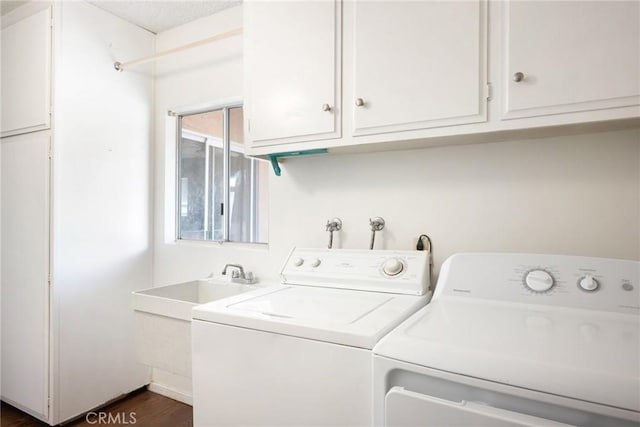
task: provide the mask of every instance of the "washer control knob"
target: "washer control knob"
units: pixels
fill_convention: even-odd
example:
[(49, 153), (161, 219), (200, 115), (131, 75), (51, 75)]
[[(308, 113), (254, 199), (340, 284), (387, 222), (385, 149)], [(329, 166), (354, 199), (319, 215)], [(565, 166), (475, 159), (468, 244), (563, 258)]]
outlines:
[(315, 268), (316, 267), (317, 267), (321, 264), (321, 260), (317, 258), (312, 258), (310, 262), (311, 266)]
[(404, 265), (400, 259), (396, 258), (388, 258), (384, 263), (382, 269), (385, 274), (389, 276), (395, 276), (401, 273), (404, 269)]
[(578, 284), (581, 289), (587, 291), (591, 292), (597, 290), (599, 286), (599, 283), (590, 275), (586, 275), (579, 279)]
[(532, 270), (526, 274), (525, 279), (525, 283), (527, 287), (532, 291), (542, 293), (547, 291), (551, 289), (554, 284), (554, 280), (552, 276), (547, 272), (543, 270)]
[(304, 259), (300, 257), (298, 257), (293, 259), (293, 264), (297, 267), (299, 267), (304, 264)]

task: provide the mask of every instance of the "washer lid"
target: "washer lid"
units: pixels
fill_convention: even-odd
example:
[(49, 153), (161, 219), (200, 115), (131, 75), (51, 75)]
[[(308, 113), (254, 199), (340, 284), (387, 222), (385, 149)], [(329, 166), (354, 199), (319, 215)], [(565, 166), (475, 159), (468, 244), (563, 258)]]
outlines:
[(417, 310), (428, 301), (427, 296), (416, 296), (310, 287), (277, 285), (195, 307), (192, 313), (193, 319), (213, 322), (346, 345), (370, 349), (383, 336)]
[(640, 412), (640, 323), (637, 316), (633, 315), (554, 307), (441, 297), (422, 309), (385, 337), (373, 348), (376, 354), (422, 366), (506, 384)]

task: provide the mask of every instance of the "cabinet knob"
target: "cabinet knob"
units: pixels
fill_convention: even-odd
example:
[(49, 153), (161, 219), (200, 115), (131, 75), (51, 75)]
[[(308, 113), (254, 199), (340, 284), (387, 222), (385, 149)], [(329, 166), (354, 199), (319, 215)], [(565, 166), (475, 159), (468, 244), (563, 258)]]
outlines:
[(328, 112), (332, 109), (330, 105), (325, 103), (325, 104), (322, 105), (322, 111)]
[(523, 79), (524, 81), (525, 76), (522, 72), (515, 72), (513, 76), (513, 81), (516, 82), (521, 82)]
[(355, 105), (359, 107), (365, 106), (364, 105), (365, 103), (363, 99), (361, 98), (357, 98), (355, 101)]

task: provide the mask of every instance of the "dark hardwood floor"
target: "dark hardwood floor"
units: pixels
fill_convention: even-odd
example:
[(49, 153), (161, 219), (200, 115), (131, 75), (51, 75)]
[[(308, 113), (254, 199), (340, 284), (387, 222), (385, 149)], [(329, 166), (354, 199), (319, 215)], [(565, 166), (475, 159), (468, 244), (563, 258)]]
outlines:
[(20, 427), (43, 426), (47, 426), (47, 424), (40, 421), (2, 401), (0, 409), (0, 427)]
[[(103, 426), (120, 426), (165, 427), (191, 427), (193, 424), (192, 407), (146, 390), (141, 389), (126, 396), (122, 399), (112, 403), (103, 408), (94, 411), (65, 425), (76, 427)], [(2, 403), (0, 417), (0, 427), (38, 427), (48, 425), (3, 402)]]

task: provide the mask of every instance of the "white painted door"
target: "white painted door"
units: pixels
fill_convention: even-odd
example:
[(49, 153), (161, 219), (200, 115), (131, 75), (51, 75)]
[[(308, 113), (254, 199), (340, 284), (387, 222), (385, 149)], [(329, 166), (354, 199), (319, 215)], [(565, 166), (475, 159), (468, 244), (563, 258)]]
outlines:
[(354, 136), (486, 121), (486, 22), (485, 3), (477, 1), (360, 1), (356, 3), (353, 26), (355, 34), (354, 59), (355, 64), (354, 91), (345, 100), (346, 109), (353, 112)]
[(2, 65), (1, 80), (2, 93), (1, 110), (1, 135), (6, 136), (50, 128), (51, 44), (51, 6), (12, 23), (6, 24), (4, 15), (1, 37), (1, 61)]
[(1, 200), (2, 206), (1, 235), (2, 339), (2, 380), (1, 385), (2, 399), (43, 420), (47, 419), (48, 380), (49, 298), (48, 276), (49, 272), (49, 151), (50, 135), (47, 131), (1, 139)]
[(340, 131), (340, 1), (292, 1), (272, 2), (250, 1), (244, 3), (245, 53), (245, 116), (248, 135), (252, 145), (266, 145), (340, 137)]
[(512, 1), (503, 3), (505, 44), (503, 54), (502, 79), (505, 96), (503, 102), (503, 118), (507, 119), (629, 106), (640, 104), (640, 1)]

